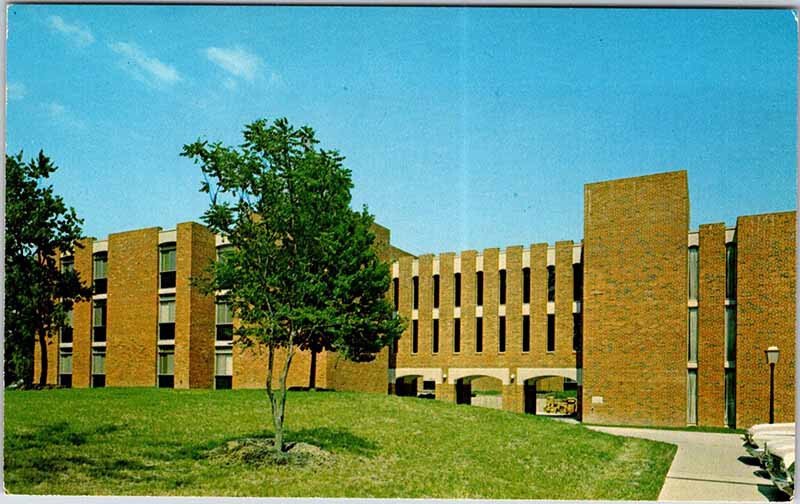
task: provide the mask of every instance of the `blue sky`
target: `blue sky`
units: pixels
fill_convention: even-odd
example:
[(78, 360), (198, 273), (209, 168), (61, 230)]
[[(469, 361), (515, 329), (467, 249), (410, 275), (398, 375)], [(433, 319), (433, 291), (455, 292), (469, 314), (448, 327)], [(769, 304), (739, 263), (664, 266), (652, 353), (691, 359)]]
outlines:
[(394, 244), (417, 254), (582, 238), (583, 183), (678, 169), (688, 169), (692, 227), (709, 222), (735, 223), (735, 216), (796, 208), (796, 23), (791, 11), (679, 10), (141, 6), (12, 5), (8, 12), (8, 78), (7, 151), (31, 156), (42, 148), (61, 167), (51, 182), (85, 220), (85, 233), (99, 238), (116, 231), (198, 220), (209, 201), (199, 191), (200, 169), (179, 156), (182, 146), (200, 137), (238, 145), (243, 125), (257, 118), (288, 117), (292, 123), (314, 126), (323, 147), (339, 149), (354, 175), (354, 206), (367, 204), (379, 222), (391, 228)]

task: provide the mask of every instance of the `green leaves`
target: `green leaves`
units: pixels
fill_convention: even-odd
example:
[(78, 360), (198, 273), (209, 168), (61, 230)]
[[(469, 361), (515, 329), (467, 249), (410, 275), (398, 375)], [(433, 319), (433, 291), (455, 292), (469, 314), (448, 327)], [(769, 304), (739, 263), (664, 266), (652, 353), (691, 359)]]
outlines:
[[(92, 290), (82, 284), (77, 272), (61, 272), (56, 259), (61, 252), (69, 254), (79, 243), (82, 220), (78, 218), (74, 209), (67, 207), (62, 198), (54, 193), (53, 188), (43, 183), (57, 168), (41, 150), (37, 156), (25, 164), (21, 152), (15, 156), (6, 156), (6, 252), (5, 261), (6, 283), (5, 314), (5, 349), (6, 353), (5, 374), (6, 384), (22, 379), (29, 384), (33, 380), (32, 369), (33, 351), (36, 335), (51, 332), (62, 326), (74, 302), (89, 297)], [(43, 370), (46, 375), (46, 361), (43, 361)]]
[(184, 146), (182, 154), (199, 164), (205, 179), (200, 190), (213, 196), (202, 220), (213, 230), (227, 237), (235, 251), (222, 257), (210, 270), (204, 286), (207, 292), (227, 288), (234, 312), (243, 324), (236, 334), (241, 338), (279, 347), (291, 345), (302, 349), (335, 350), (349, 358), (367, 360), (400, 335), (402, 328), (385, 296), (390, 283), (388, 266), (382, 263), (373, 248), (374, 236), (370, 229), (374, 221), (366, 209), (358, 213), (350, 208), (352, 183), (351, 171), (343, 166), (344, 158), (337, 151), (320, 149), (313, 129), (306, 126), (295, 129), (285, 118), (270, 122), (260, 119), (244, 127), (244, 141), (238, 148), (200, 141)]

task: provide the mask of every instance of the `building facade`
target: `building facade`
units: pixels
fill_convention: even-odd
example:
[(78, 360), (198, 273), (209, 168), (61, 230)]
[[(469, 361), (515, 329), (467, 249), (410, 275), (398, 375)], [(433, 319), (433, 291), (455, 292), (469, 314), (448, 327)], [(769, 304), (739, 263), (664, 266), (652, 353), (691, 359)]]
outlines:
[[(578, 416), (586, 422), (607, 424), (745, 426), (767, 420), (769, 405), (769, 370), (763, 350), (772, 345), (780, 348), (780, 358), (775, 370), (775, 421), (794, 419), (796, 212), (786, 212), (738, 217), (735, 227), (713, 222), (690, 232), (687, 172), (680, 171), (588, 184), (584, 188), (584, 240), (413, 256), (391, 246), (389, 230), (376, 225), (376, 248), (383, 259), (392, 262), (389, 294), (408, 326), (400, 339), (368, 363), (353, 364), (332, 353), (296, 356), (288, 381), (293, 388), (314, 385), (322, 388), (416, 395), (423, 392), (440, 400), (477, 404), (474, 390), (492, 388), (496, 407), (535, 414), (541, 390), (576, 389)], [(233, 320), (223, 297), (203, 296), (189, 279), (200, 274), (227, 244), (198, 223), (184, 223), (167, 232), (156, 228), (111, 234), (106, 241), (84, 240), (71, 257), (60, 258), (62, 267), (75, 269), (94, 282), (93, 300), (75, 305), (71, 326), (52, 336), (48, 382), (74, 387), (149, 386), (184, 388), (262, 388), (266, 380), (266, 353), (257, 347), (244, 350), (233, 344)]]

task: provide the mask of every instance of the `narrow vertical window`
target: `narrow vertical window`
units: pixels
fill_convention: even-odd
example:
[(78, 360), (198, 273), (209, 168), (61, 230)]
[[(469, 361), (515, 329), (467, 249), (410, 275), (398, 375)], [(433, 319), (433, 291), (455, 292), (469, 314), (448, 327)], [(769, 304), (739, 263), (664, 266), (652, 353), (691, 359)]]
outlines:
[(725, 360), (731, 362), (735, 362), (736, 358), (736, 330), (737, 332), (736, 323), (736, 306), (725, 306)]
[(66, 257), (61, 257), (61, 273), (74, 272), (74, 258), (70, 256)]
[(107, 270), (108, 256), (106, 252), (100, 252), (93, 255), (93, 284), (94, 294), (107, 294)]
[(688, 299), (693, 300), (698, 300), (699, 278), (699, 249), (696, 245), (689, 248), (688, 261), (689, 266), (688, 270), (689, 274), (688, 281), (688, 286), (689, 290), (688, 295)]
[(418, 320), (412, 320), (412, 353), (418, 353)]
[(157, 374), (158, 372), (158, 388), (174, 388), (174, 345), (165, 345), (163, 346), (159, 346), (158, 351)]
[(93, 300), (92, 319), (92, 341), (97, 343), (106, 341), (106, 304), (105, 300)]
[(233, 339), (233, 312), (227, 299), (223, 297), (219, 297), (216, 301), (215, 325), (216, 341), (219, 342), (231, 342)]
[(725, 424), (730, 428), (736, 428), (736, 372), (735, 368), (727, 368), (725, 371), (724, 389), (725, 399)]
[(506, 270), (499, 270), (499, 304), (503, 305), (506, 304)]
[(159, 263), (159, 273), (160, 275), (159, 288), (174, 288), (176, 285), (176, 247), (175, 243), (167, 243), (169, 244), (164, 244), (159, 247), (160, 260)]
[(455, 273), (454, 278), (454, 307), (461, 307), (461, 273)]
[(498, 326), (498, 348), (499, 352), (506, 352), (506, 317), (499, 317)]
[(413, 282), (413, 309), (418, 309), (419, 299), (419, 280), (418, 276), (414, 276), (412, 280)]
[(548, 302), (555, 302), (555, 284), (556, 280), (555, 275), (555, 266), (547, 266), (548, 276)]
[(529, 315), (523, 315), (522, 320), (522, 352), (530, 352), (530, 319)]
[(523, 274), (522, 291), (522, 295), (523, 303), (526, 304), (530, 303), (531, 279), (530, 273), (530, 269), (531, 268), (527, 267), (522, 270)]
[(478, 317), (480, 318), (476, 318), (475, 344), (475, 351), (479, 353), (482, 352), (483, 342), (483, 329), (482, 318)]
[(582, 340), (582, 315), (579, 313), (573, 313), (573, 351), (577, 352), (581, 350)]
[(217, 349), (215, 353), (215, 389), (232, 389), (232, 367), (233, 362), (231, 349)]
[(159, 317), (158, 340), (175, 340), (175, 296), (161, 296), (159, 302)]
[(71, 344), (73, 340), (73, 310), (70, 310), (66, 315), (64, 326), (60, 330), (60, 344)]
[(547, 314), (547, 352), (555, 352), (555, 314)]
[(102, 348), (97, 348), (92, 350), (91, 369), (92, 377), (91, 386), (96, 388), (105, 387), (105, 362), (106, 352), (104, 347)]
[(394, 308), (396, 312), (399, 311), (399, 278), (394, 278), (393, 281), (393, 294)]
[(440, 302), (440, 277), (438, 274), (433, 276), (433, 308), (439, 308)]
[(689, 308), (688, 315), (688, 361), (692, 363), (696, 363), (698, 354), (698, 308)]
[(483, 306), (483, 272), (479, 270), (476, 274), (476, 306)]
[(461, 338), (461, 327), (460, 320), (461, 319), (457, 318), (453, 320), (453, 353), (459, 353), (461, 349), (461, 344), (460, 346)]
[(582, 263), (573, 263), (573, 301), (582, 301), (583, 291), (583, 268)]
[(737, 268), (737, 248), (736, 243), (728, 243), (726, 246), (726, 299), (731, 300), (736, 300)]
[(67, 348), (60, 348), (59, 355), (59, 361), (58, 365), (59, 371), (59, 384), (63, 387), (70, 388), (72, 384), (72, 348), (71, 346)]
[(433, 320), (432, 337), (432, 351), (434, 354), (439, 352), (439, 322), (438, 318)]
[(697, 425), (697, 369), (689, 369), (687, 379), (687, 423), (691, 425)]

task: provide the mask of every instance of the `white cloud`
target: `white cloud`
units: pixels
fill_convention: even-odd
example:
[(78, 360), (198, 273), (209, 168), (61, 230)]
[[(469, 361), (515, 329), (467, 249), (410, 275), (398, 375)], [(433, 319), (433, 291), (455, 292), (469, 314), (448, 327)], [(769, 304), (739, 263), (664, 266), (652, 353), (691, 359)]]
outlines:
[(7, 87), (7, 92), (6, 96), (8, 101), (19, 100), (23, 98), (27, 95), (27, 91), (26, 87), (23, 83), (17, 82), (8, 82)]
[(204, 52), (207, 58), (212, 62), (234, 76), (245, 80), (251, 83), (258, 76), (263, 65), (261, 58), (238, 46), (229, 49), (214, 47), (205, 48)]
[(156, 87), (162, 84), (173, 84), (183, 79), (174, 67), (148, 55), (135, 44), (122, 42), (109, 43), (109, 47), (123, 58), (120, 62), (122, 68), (138, 79), (149, 85)]
[(78, 118), (65, 106), (57, 102), (53, 101), (48, 103), (43, 104), (44, 110), (51, 120), (64, 126), (71, 128), (83, 128), (86, 126), (85, 122)]
[(79, 46), (84, 47), (92, 44), (96, 40), (89, 29), (76, 24), (69, 23), (59, 16), (54, 16), (47, 17), (47, 22), (51, 29), (60, 33), (71, 39), (75, 43)]

